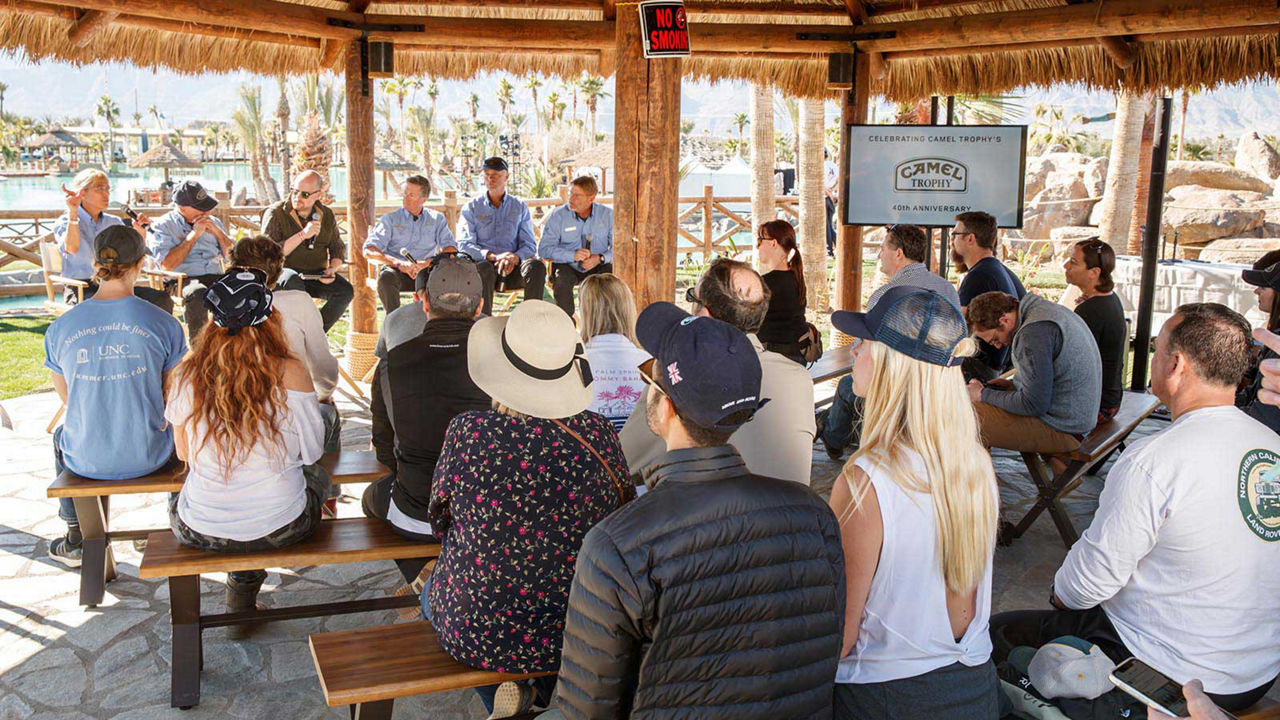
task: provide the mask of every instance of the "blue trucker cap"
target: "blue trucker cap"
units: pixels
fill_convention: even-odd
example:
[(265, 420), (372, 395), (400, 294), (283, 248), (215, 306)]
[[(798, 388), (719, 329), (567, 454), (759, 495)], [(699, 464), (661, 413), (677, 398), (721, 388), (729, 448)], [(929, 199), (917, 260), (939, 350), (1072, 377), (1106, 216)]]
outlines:
[(746, 423), (767, 401), (760, 398), (762, 371), (758, 355), (747, 336), (737, 328), (713, 318), (693, 316), (669, 302), (656, 302), (647, 307), (637, 318), (636, 330), (641, 346), (653, 356), (655, 381), (671, 399), (682, 417), (703, 428), (731, 429)]
[(968, 329), (960, 309), (948, 299), (933, 291), (913, 286), (897, 286), (886, 291), (871, 310), (865, 313), (835, 311), (830, 319), (835, 328), (850, 336), (878, 341), (899, 352), (920, 361), (943, 366), (959, 365), (963, 359), (952, 356), (955, 347), (968, 335)]

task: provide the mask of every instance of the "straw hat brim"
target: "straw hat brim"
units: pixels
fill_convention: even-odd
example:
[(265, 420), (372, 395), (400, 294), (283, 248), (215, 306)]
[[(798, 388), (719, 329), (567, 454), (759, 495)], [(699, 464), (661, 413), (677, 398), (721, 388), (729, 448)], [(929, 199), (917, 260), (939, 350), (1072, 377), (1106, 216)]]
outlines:
[(477, 320), (469, 334), (467, 355), (469, 372), (474, 383), (496, 401), (520, 413), (539, 418), (554, 419), (570, 417), (586, 410), (594, 398), (593, 384), (582, 385), (579, 372), (573, 368), (563, 376), (553, 380), (541, 380), (528, 376), (509, 361), (502, 348), (502, 335), (509, 317), (488, 317)]

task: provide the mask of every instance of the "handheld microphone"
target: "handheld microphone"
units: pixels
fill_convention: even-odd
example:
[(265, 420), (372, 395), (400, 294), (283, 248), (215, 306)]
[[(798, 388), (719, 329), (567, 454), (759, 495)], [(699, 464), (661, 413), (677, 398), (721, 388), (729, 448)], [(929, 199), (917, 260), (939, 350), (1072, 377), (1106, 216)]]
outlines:
[[(320, 219), (318, 211), (313, 209), (313, 211), (309, 219), (310, 221), (314, 222)], [(314, 249), (315, 243), (315, 235), (308, 239), (308, 249)]]
[(418, 262), (410, 253), (407, 248), (402, 248), (400, 251), (400, 255), (404, 258), (411, 262), (416, 264)]
[[(110, 205), (113, 209), (117, 209), (122, 212), (133, 221), (139, 221), (139, 215), (128, 205), (114, 200)], [(150, 224), (149, 222), (143, 226), (145, 230), (149, 230)]]

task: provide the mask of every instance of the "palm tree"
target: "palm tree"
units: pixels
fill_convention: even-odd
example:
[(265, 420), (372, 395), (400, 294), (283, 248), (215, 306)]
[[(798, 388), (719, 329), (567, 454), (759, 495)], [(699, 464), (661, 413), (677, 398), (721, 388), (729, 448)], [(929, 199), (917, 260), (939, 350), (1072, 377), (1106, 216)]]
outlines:
[(797, 172), (800, 200), (800, 228), (799, 237), (801, 253), (807, 271), (805, 275), (808, 308), (824, 311), (828, 304), (829, 286), (825, 252), (826, 232), (826, 209), (823, 190), (824, 105), (821, 99), (800, 100), (799, 117), (800, 150), (798, 155)]
[(578, 97), (579, 91), (582, 87), (583, 83), (588, 79), (584, 72), (582, 76), (566, 83), (566, 87), (571, 90), (572, 102), (572, 112), (571, 119), (577, 121), (578, 101)]
[(1148, 99), (1131, 92), (1120, 92), (1117, 97), (1117, 112), (1105, 186), (1100, 212), (1099, 236), (1120, 254), (1126, 253), (1137, 186), (1142, 137)]
[(514, 100), (514, 85), (505, 77), (500, 80), (496, 96), (497, 101), (500, 106), (500, 112), (505, 121), (507, 117), (508, 110)]
[(384, 139), (388, 144), (392, 142), (395, 136), (395, 132), (392, 126), (392, 119), (393, 113), (391, 107), (390, 98), (384, 95), (375, 102), (375, 115), (383, 119), (384, 127)]
[(468, 107), (469, 105), (471, 119), (474, 124), (477, 120), (479, 103), (481, 102), (478, 94), (473, 92), (468, 96)]
[[(696, 120), (685, 120), (681, 122), (680, 131), (681, 136), (684, 137), (690, 136), (696, 127)], [(772, 120), (770, 120), (770, 127), (772, 124)]]
[(396, 98), (400, 121), (401, 150), (404, 150), (406, 120), (404, 112), (404, 102), (407, 95), (421, 86), (421, 82), (415, 78), (410, 78), (402, 76), (398, 76), (381, 83), (383, 90)]
[(731, 124), (736, 129), (740, 142), (744, 137), (744, 130), (750, 123), (750, 119), (747, 113), (742, 113), (740, 112), (735, 114)]
[(524, 87), (530, 91), (533, 105), (537, 131), (540, 135), (542, 131), (540, 116), (538, 106), (538, 90), (543, 84), (541, 80), (535, 76), (530, 78), (525, 82)]
[(132, 116), (134, 127), (140, 127), (143, 116), (144, 115), (140, 112), (135, 111)]
[(261, 111), (261, 89), (256, 86), (242, 85), (239, 90), (241, 105), (233, 114), (233, 120), (248, 158), (257, 196), (260, 202), (276, 202), (278, 198), (273, 199), (268, 190), (267, 178), (269, 178), (263, 147), (265, 136)]
[(1183, 160), (1184, 150), (1185, 145), (1186, 119), (1189, 103), (1189, 98), (1196, 91), (1184, 88), (1181, 96), (1180, 119), (1180, 125), (1177, 156), (1176, 159), (1180, 161)]
[(753, 131), (750, 157), (752, 173), (751, 200), (752, 212), (753, 236), (759, 237), (760, 225), (775, 218), (774, 169), (776, 165), (773, 124), (773, 89), (756, 83), (752, 88), (749, 107), (750, 115), (750, 125)]
[(220, 138), (220, 134), (218, 126), (214, 125), (205, 126), (205, 131), (204, 146), (212, 148), (211, 159), (216, 160), (218, 156), (218, 151)]
[(115, 102), (107, 95), (103, 95), (98, 101), (95, 107), (95, 116), (102, 117), (107, 124), (108, 128), (108, 145), (111, 161), (114, 161), (114, 129), (117, 118), (119, 114), (119, 109)]
[(421, 165), (429, 171), (432, 167), (431, 156), (431, 146), (435, 136), (434, 117), (434, 111), (420, 106), (411, 106), (409, 110), (409, 127), (412, 139), (421, 154)]
[(594, 143), (596, 133), (596, 118), (599, 99), (611, 96), (604, 90), (605, 84), (604, 78), (593, 76), (587, 76), (580, 81), (579, 86), (582, 90), (590, 117), (591, 136)]
[(104, 166), (107, 164), (105, 152), (107, 147), (106, 138), (101, 134), (94, 133), (86, 138), (86, 144), (90, 152), (98, 152)]
[(3, 119), (4, 115), (3, 104), (4, 106), (4, 97), (5, 93), (9, 87), (6, 83), (0, 82), (0, 119)]
[(431, 110), (434, 116), (437, 110), (437, 101), (440, 91), (437, 81), (433, 77), (426, 87), (426, 93), (431, 103)]
[(787, 153), (779, 153), (779, 157), (787, 157), (798, 165), (800, 153), (799, 127), (800, 121), (799, 102), (794, 98), (776, 96), (774, 105), (775, 117), (781, 116), (789, 121), (792, 132), (788, 137), (784, 132), (784, 137), (790, 140), (790, 147)]

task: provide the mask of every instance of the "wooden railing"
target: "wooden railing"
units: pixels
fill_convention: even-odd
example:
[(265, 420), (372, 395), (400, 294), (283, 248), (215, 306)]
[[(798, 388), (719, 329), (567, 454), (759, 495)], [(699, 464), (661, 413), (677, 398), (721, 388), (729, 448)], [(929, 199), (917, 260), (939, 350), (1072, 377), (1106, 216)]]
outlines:
[[(750, 203), (750, 197), (716, 196), (711, 186), (705, 186), (702, 196), (679, 197), (677, 252), (681, 254), (700, 253), (708, 256), (738, 253), (753, 249), (754, 243), (749, 241), (742, 247), (731, 240), (738, 232), (751, 232), (750, 214), (732, 210), (731, 205)], [(52, 228), (57, 218), (63, 214), (62, 209), (26, 210), (1, 209), (0, 214), (0, 269), (20, 260), (40, 264), (39, 241), (53, 242)], [(215, 192), (219, 204), (213, 213), (233, 237), (238, 231), (253, 233), (258, 231), (265, 206), (232, 206), (226, 192)], [(551, 211), (568, 201), (568, 185), (558, 187), (559, 197), (526, 200), (532, 214), (535, 236), (539, 239)], [(429, 203), (428, 207), (443, 213), (456, 237), (462, 210), (466, 200), (458, 197), (456, 191), (447, 191), (442, 199)], [(776, 212), (786, 218), (799, 219), (799, 197), (783, 196), (776, 199)], [(336, 204), (331, 207), (337, 220), (340, 234), (345, 237), (348, 233), (347, 206)], [(169, 210), (163, 206), (134, 206), (134, 210), (155, 218)], [(400, 206), (386, 203), (375, 206), (375, 215), (380, 216)], [(610, 206), (613, 202), (612, 196), (600, 196), (597, 201)], [(10, 288), (7, 294), (14, 294), (17, 288)]]

